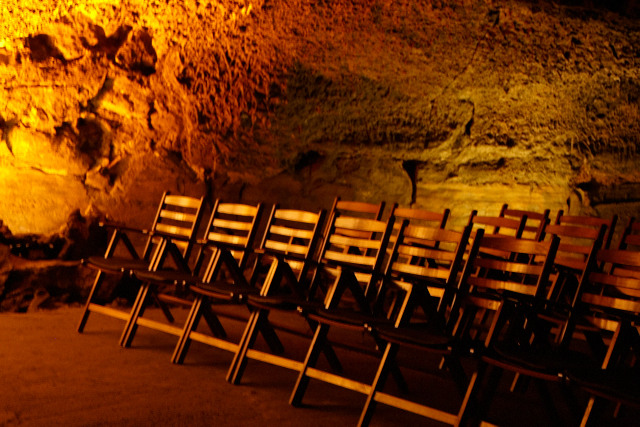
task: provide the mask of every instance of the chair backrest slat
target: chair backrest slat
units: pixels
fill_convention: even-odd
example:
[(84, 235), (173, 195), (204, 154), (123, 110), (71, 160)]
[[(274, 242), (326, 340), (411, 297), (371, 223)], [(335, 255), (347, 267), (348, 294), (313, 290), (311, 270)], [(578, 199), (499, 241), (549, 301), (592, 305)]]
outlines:
[(154, 246), (160, 241), (155, 237), (160, 236), (171, 239), (172, 243), (180, 250), (182, 255), (185, 259), (189, 259), (192, 247), (196, 239), (196, 235), (202, 214), (203, 198), (197, 198), (188, 196), (176, 195), (172, 195), (167, 191), (163, 195), (152, 226), (150, 237), (147, 241), (144, 251), (144, 256), (146, 260), (150, 256)]

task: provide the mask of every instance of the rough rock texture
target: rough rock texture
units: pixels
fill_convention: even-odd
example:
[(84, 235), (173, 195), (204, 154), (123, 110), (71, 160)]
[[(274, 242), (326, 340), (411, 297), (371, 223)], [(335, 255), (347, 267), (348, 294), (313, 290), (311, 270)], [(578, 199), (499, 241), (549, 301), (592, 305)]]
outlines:
[(120, 220), (147, 223), (163, 190), (325, 207), (336, 194), (363, 200), (384, 200), (436, 209), (452, 207), (454, 218), (464, 218), (472, 208), (494, 213), (503, 202), (527, 209), (563, 209), (578, 213), (627, 216), (640, 211), (639, 139), (640, 135), (640, 30), (636, 2), (566, 1), (394, 1), (344, 0), (332, 2), (254, 0), (190, 1), (106, 0), (98, 2), (61, 0), (38, 1), (6, 0), (0, 11), (0, 215), (15, 233), (49, 233), (60, 227), (72, 210), (98, 211)]

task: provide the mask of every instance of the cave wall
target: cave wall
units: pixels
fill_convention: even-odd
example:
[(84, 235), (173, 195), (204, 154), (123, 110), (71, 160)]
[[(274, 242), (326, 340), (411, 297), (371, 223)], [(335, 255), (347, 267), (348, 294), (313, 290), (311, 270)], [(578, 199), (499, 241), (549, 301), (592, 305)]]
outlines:
[(102, 1), (4, 1), (0, 18), (0, 216), (14, 233), (49, 233), (59, 228), (74, 209), (144, 225), (149, 221), (162, 190), (311, 207), (328, 206), (335, 195), (362, 200), (397, 202), (432, 209), (453, 208), (453, 217), (465, 219), (470, 209), (496, 213), (502, 203), (533, 210), (564, 209), (572, 213), (636, 215), (640, 209), (639, 133), (640, 127), (640, 29), (635, 2), (618, 2), (614, 11), (601, 2), (488, 1), (393, 1), (343, 0), (330, 2), (257, 0), (175, 1), (106, 0)]

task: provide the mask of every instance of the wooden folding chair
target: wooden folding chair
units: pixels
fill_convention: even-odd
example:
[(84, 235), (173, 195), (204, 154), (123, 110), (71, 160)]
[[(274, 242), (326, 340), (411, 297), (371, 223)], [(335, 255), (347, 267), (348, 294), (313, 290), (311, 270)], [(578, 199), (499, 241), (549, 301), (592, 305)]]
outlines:
[[(424, 346), (426, 350), (444, 356), (447, 369), (451, 372), (457, 386), (464, 394), (469, 380), (459, 360), (459, 349), (450, 345), (453, 341), (451, 326), (455, 324), (457, 313), (454, 302), (462, 297), (457, 286), (464, 262), (463, 258), (472, 228), (469, 224), (462, 232), (409, 225), (404, 221), (393, 251), (386, 277), (387, 282), (402, 291), (404, 295), (393, 325), (367, 324), (370, 331), (380, 337), (387, 343), (376, 374), (371, 386), (361, 388), (368, 396), (359, 421), (359, 425), (369, 425), (377, 401), (442, 421), (451, 420), (455, 415), (384, 392), (383, 388), (390, 370), (395, 364), (396, 356), (401, 346), (408, 344), (423, 349), (423, 346), (411, 342), (412, 338), (424, 342), (431, 336), (433, 346)], [(475, 248), (470, 248), (471, 258), (475, 257), (484, 230), (480, 230), (475, 241)], [(415, 316), (417, 308), (422, 308), (422, 316)], [(467, 404), (463, 401), (461, 411)]]
[[(473, 408), (483, 416), (490, 402), (477, 402), (478, 385), (483, 382), (487, 364), (491, 363), (495, 350), (494, 343), (498, 342), (510, 344), (535, 339), (537, 330), (529, 323), (529, 312), (547, 308), (547, 297), (553, 284), (550, 278), (560, 240), (557, 236), (544, 242), (485, 234), (478, 250), (478, 255), (468, 262), (475, 273), (464, 277), (460, 287), (462, 292), (466, 294), (461, 305), (461, 313), (456, 327), (458, 331), (458, 345), (473, 348), (473, 353), (481, 357), (481, 362), (465, 394), (465, 399), (474, 402)], [(472, 415), (469, 406), (449, 420), (454, 424), (458, 424)], [(494, 375), (489, 382), (492, 386), (498, 378)], [(502, 253), (505, 257), (496, 257), (495, 253)], [(488, 312), (491, 316), (490, 321), (486, 321)]]
[[(135, 270), (134, 275), (143, 282), (138, 294), (137, 303), (132, 311), (124, 330), (122, 345), (127, 348), (132, 344), (138, 325), (182, 337), (186, 326), (173, 325), (173, 317), (168, 315), (169, 323), (143, 317), (145, 311), (153, 297), (165, 303), (194, 306), (193, 294), (197, 287), (192, 285), (221, 279), (221, 268), (225, 267), (230, 281), (238, 284), (238, 289), (246, 284), (245, 273), (251, 255), (262, 208), (261, 204), (254, 205), (224, 202), (216, 199), (203, 239), (199, 241), (200, 251), (194, 265), (193, 271), (186, 266), (178, 269), (157, 269), (153, 271)], [(214, 335), (224, 337), (226, 334), (217, 316), (211, 311), (206, 311), (205, 318)], [(235, 295), (232, 285), (227, 293), (227, 300), (232, 301)], [(164, 292), (164, 285), (180, 294)]]
[[(328, 236), (324, 243), (317, 272), (316, 279), (330, 280), (331, 284), (328, 289), (323, 308), (317, 310), (301, 308), (302, 314), (318, 323), (308, 351), (299, 373), (298, 379), (291, 396), (290, 403), (295, 406), (300, 404), (311, 377), (356, 390), (361, 390), (362, 385), (341, 376), (315, 368), (316, 363), (325, 346), (329, 344), (328, 335), (330, 326), (334, 325), (353, 330), (362, 331), (364, 327), (363, 319), (372, 319), (374, 312), (382, 308), (377, 306), (376, 299), (380, 294), (381, 282), (384, 272), (382, 268), (385, 257), (387, 245), (393, 228), (394, 220), (393, 215), (387, 222), (342, 216), (337, 213), (331, 223)], [(342, 307), (343, 295), (351, 295), (346, 307)], [(350, 230), (347, 234), (336, 230)], [(348, 237), (352, 235), (369, 237)], [(349, 250), (343, 251), (346, 246)]]
[(605, 401), (614, 402), (616, 406), (613, 412), (614, 417), (618, 415), (621, 405), (640, 407), (640, 341), (640, 251), (624, 249), (610, 250), (603, 249), (597, 253), (598, 262), (605, 267), (590, 273), (588, 280), (579, 297), (576, 323), (585, 325), (582, 330), (589, 330), (591, 343), (598, 341), (595, 353), (597, 362), (591, 365), (579, 364), (570, 364), (565, 371), (569, 381), (591, 394), (580, 424), (585, 426), (591, 423), (603, 425), (611, 422), (597, 417), (603, 415)]
[(527, 218), (524, 230), (521, 237), (537, 241), (544, 239), (544, 232), (545, 228), (549, 223), (550, 210), (546, 209), (543, 213), (528, 210), (514, 209), (508, 207), (508, 204), (504, 204), (501, 209), (499, 215), (501, 217), (513, 218), (518, 220), (524, 217)]
[[(259, 294), (248, 294), (246, 301), (252, 311), (228, 372), (226, 380), (236, 385), (240, 382), (245, 368), (249, 359), (257, 360), (290, 369), (298, 370), (301, 363), (293, 359), (288, 355), (281, 355), (255, 349), (254, 345), (263, 324), (267, 322), (272, 311), (289, 312), (296, 312), (299, 305), (311, 303), (313, 290), (310, 285), (315, 270), (318, 244), (321, 240), (325, 214), (324, 209), (318, 212), (284, 209), (274, 205), (259, 251), (269, 267), (268, 275), (264, 278)], [(329, 354), (330, 359), (335, 360), (335, 356)], [(314, 325), (310, 324), (309, 329), (313, 330)]]
[[(158, 267), (160, 259), (169, 256), (178, 264), (183, 265), (187, 263), (190, 258), (202, 212), (203, 198), (196, 198), (170, 194), (166, 191), (162, 197), (154, 220), (149, 230), (142, 230), (120, 225), (105, 223), (104, 226), (114, 229), (108, 246), (103, 257), (91, 257), (83, 262), (98, 271), (84, 308), (77, 330), (83, 332), (90, 313), (96, 312), (124, 320), (130, 318), (130, 313), (100, 304), (97, 297), (106, 274), (117, 274), (122, 276), (136, 269), (149, 271), (154, 270)], [(137, 250), (130, 235), (146, 236), (146, 242), (141, 254)]]

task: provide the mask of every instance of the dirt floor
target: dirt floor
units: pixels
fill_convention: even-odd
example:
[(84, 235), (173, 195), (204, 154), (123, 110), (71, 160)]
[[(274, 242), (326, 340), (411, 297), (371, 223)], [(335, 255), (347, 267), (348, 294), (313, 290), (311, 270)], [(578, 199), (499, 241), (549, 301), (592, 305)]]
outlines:
[[(224, 380), (231, 358), (230, 353), (196, 343), (191, 346), (184, 365), (171, 365), (169, 359), (176, 341), (175, 337), (147, 329), (139, 329), (131, 349), (122, 349), (117, 345), (123, 322), (93, 313), (83, 334), (75, 332), (81, 309), (77, 307), (65, 307), (55, 310), (23, 314), (0, 314), (0, 426), (112, 426), (152, 426), (258, 425), (299, 426), (356, 425), (364, 399), (362, 395), (312, 380), (304, 399), (304, 408), (293, 408), (287, 402), (296, 377), (295, 373), (254, 361), (250, 362), (240, 385), (235, 387)], [(551, 411), (544, 410), (538, 387), (533, 387), (525, 394), (508, 393), (504, 388), (491, 405), (490, 416), (501, 425), (531, 426), (557, 424), (573, 425), (562, 406)], [(422, 389), (419, 399), (432, 398), (449, 407), (455, 394), (442, 379), (443, 374), (409, 369), (404, 372), (412, 392)], [(371, 425), (440, 425), (409, 413), (379, 405)], [(346, 370), (368, 376), (377, 365), (376, 359), (342, 349), (339, 354)], [(307, 339), (303, 337), (286, 334), (281, 336), (285, 345), (297, 342), (286, 351), (299, 356), (305, 353)], [(639, 412), (624, 411), (615, 425), (633, 425)], [(241, 332), (242, 322), (232, 321), (227, 331), (232, 338)], [(400, 361), (405, 368), (426, 361), (409, 355)], [(559, 392), (551, 387), (545, 390), (548, 398), (558, 403)], [(146, 315), (157, 318), (161, 313), (152, 308)], [(176, 314), (178, 321), (186, 315), (183, 311)], [(587, 402), (578, 394), (578, 403)]]
[[(309, 388), (305, 399), (311, 404), (303, 408), (293, 408), (287, 402), (296, 377), (294, 373), (256, 362), (250, 363), (240, 386), (229, 385), (224, 379), (232, 354), (193, 343), (184, 365), (172, 365), (169, 360), (175, 341), (174, 337), (153, 331), (140, 329), (130, 350), (118, 347), (118, 339), (123, 325), (121, 321), (93, 313), (83, 334), (76, 333), (76, 325), (80, 315), (80, 308), (64, 308), (29, 314), (1, 314), (0, 319), (0, 425), (63, 425), (67, 426), (126, 425), (136, 426), (223, 425), (262, 425), (297, 426), (355, 425), (364, 400), (363, 396), (314, 382)], [(386, 417), (382, 412), (374, 424), (393, 424), (397, 419)]]

